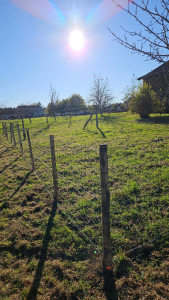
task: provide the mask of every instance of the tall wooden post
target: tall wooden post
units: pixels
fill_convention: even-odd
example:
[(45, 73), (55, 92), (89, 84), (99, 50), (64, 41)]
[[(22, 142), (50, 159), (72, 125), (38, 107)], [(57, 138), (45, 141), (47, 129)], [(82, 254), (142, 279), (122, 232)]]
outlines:
[(20, 146), (21, 150), (21, 155), (23, 155), (23, 148), (22, 144), (20, 131), (19, 124), (17, 124), (17, 128), (19, 141)]
[(56, 162), (55, 149), (54, 140), (54, 136), (52, 135), (50, 135), (50, 139), (51, 153), (52, 165), (53, 177), (54, 193), (54, 200), (56, 203), (57, 205), (58, 199), (58, 188), (57, 175)]
[(26, 137), (26, 136), (24, 124), (23, 115), (22, 118), (22, 123), (23, 133), (23, 137), (25, 141)]
[(5, 134), (8, 141), (8, 138), (7, 125), (5, 121), (4, 128)]
[(28, 128), (26, 131), (27, 132), (27, 136), (29, 148), (31, 161), (32, 165), (32, 172), (34, 169), (34, 161), (32, 149), (30, 137)]
[(12, 144), (12, 137), (13, 139), (12, 130), (12, 123), (10, 123), (10, 139)]
[(14, 143), (14, 147), (16, 147), (16, 142), (14, 132), (13, 123), (11, 123), (11, 127), (12, 137)]
[(111, 293), (111, 299), (117, 299), (117, 293), (116, 291), (114, 279), (112, 265), (111, 239), (110, 230), (110, 195), (109, 188), (108, 167), (107, 145), (100, 145), (100, 170), (101, 186), (102, 208), (102, 224), (103, 246), (103, 265), (104, 285), (104, 289), (109, 292)]
[(47, 117), (47, 128), (49, 128), (48, 115)]

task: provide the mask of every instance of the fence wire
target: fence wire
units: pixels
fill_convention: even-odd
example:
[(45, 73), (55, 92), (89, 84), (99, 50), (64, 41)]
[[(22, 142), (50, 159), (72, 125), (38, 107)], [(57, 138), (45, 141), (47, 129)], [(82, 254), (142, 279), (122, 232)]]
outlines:
[[(133, 143), (128, 137), (112, 142), (108, 141), (109, 184), (110, 188), (111, 203), (110, 207), (111, 215), (111, 228), (112, 250), (115, 260), (120, 255), (124, 254), (127, 255), (131, 253), (132, 258), (138, 257), (142, 255), (138, 250), (143, 246), (167, 239), (168, 231), (167, 213), (169, 186), (169, 138), (160, 137), (160, 133), (158, 138), (153, 140), (145, 139), (143, 143), (138, 140)], [(84, 245), (89, 253), (102, 253), (101, 205), (100, 176), (99, 153), (99, 143), (88, 146), (72, 142), (65, 145), (56, 133), (55, 138), (55, 148), (57, 172), (59, 192), (59, 210), (63, 219), (74, 234), (84, 240)], [(44, 123), (34, 126), (30, 130), (30, 134), (35, 166), (35, 173), (38, 180), (44, 184), (51, 198), (53, 194), (52, 169), (51, 164), (50, 141), (46, 134), (47, 126), (45, 119)], [(30, 164), (29, 151), (27, 141), (23, 141), (23, 145), (24, 153), (23, 158), (28, 165)], [(19, 152), (19, 141), (16, 128), (14, 125), (14, 131), (16, 139), (16, 146)], [(0, 152), (3, 156), (4, 147), (1, 146)], [(8, 128), (8, 139), (10, 142), (9, 126)], [(59, 123), (52, 126), (59, 126)]]

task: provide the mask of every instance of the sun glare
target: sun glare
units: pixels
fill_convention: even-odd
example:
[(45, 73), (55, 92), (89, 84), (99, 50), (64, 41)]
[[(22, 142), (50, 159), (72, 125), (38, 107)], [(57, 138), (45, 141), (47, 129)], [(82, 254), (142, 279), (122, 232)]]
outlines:
[(69, 37), (69, 44), (72, 49), (77, 52), (81, 51), (83, 49), (85, 41), (84, 40), (83, 32), (79, 30), (75, 30), (72, 32), (71, 33)]

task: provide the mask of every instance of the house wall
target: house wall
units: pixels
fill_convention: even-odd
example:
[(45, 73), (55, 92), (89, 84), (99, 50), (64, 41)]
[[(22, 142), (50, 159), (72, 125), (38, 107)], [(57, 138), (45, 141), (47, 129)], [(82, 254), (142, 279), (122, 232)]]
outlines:
[(168, 74), (164, 75), (164, 74), (162, 75), (152, 76), (149, 78), (143, 80), (143, 85), (144, 85), (146, 81), (146, 83), (151, 85), (152, 88), (160, 98), (165, 96), (168, 97), (169, 97), (169, 76)]

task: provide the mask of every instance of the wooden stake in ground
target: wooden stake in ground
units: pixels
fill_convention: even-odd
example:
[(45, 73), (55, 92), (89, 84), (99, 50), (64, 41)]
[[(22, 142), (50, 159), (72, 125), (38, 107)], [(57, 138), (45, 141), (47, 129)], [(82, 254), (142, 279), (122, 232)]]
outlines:
[(53, 176), (54, 193), (54, 200), (57, 204), (58, 200), (58, 188), (57, 175), (56, 162), (55, 149), (54, 140), (54, 136), (52, 135), (50, 135), (50, 139), (51, 153), (52, 166)]
[(20, 131), (19, 124), (17, 124), (17, 128), (19, 141), (20, 146), (21, 150), (21, 155), (23, 155), (23, 148), (22, 144)]
[(13, 123), (11, 123), (11, 127), (12, 137), (14, 143), (14, 147), (16, 147), (16, 141), (14, 133)]
[(47, 118), (47, 128), (49, 128), (48, 117)]
[(12, 137), (13, 139), (12, 130), (12, 123), (10, 123), (10, 139), (12, 144)]
[(7, 125), (5, 121), (4, 128), (5, 134), (8, 141), (8, 138)]
[(116, 292), (114, 279), (112, 265), (112, 258), (111, 245), (110, 224), (110, 195), (109, 188), (108, 167), (107, 145), (100, 145), (100, 168), (101, 186), (102, 208), (102, 223), (103, 245), (103, 263), (104, 285), (104, 289), (109, 292), (113, 294), (111, 299), (116, 299), (117, 295)]
[(32, 172), (34, 169), (34, 161), (32, 149), (30, 137), (28, 128), (26, 131), (27, 132), (27, 136), (29, 148), (31, 161), (32, 165)]
[(25, 130), (23, 116), (22, 119), (22, 125), (23, 131), (23, 135), (24, 141), (26, 139), (26, 135)]

